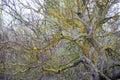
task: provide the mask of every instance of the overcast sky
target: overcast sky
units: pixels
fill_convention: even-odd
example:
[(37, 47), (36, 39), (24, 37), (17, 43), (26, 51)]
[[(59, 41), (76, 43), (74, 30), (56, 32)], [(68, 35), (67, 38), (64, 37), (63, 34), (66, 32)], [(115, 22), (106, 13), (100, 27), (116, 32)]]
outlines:
[[(36, 3), (32, 1), (38, 1), (36, 0), (20, 0), (23, 4), (28, 5), (29, 3), (30, 7), (31, 7), (35, 9), (38, 9), (40, 6), (38, 4), (34, 4)], [(4, 26), (9, 27), (7, 25), (11, 22), (13, 18), (8, 14), (4, 12), (3, 11), (3, 16), (2, 17), (4, 21), (3, 25), (5, 25), (2, 27), (6, 27)], [(115, 7), (112, 7), (108, 15), (109, 16), (111, 16), (115, 14), (113, 13), (120, 12), (120, 3), (117, 4), (113, 6)], [(27, 15), (30, 14), (30, 10), (28, 9), (22, 9), (25, 11), (22, 11), (22, 15), (23, 14)], [(19, 10), (21, 13), (21, 10), (19, 9), (21, 9), (19, 4), (17, 5), (16, 5), (16, 7), (19, 13)], [(37, 0), (41, 2), (39, 3), (42, 3), (43, 5), (44, 1), (45, 0)], [(4, 10), (8, 11), (8, 8), (5, 7)], [(15, 2), (17, 4), (18, 0), (14, 0)], [(0, 1), (1, 1), (2, 0), (0, 0)], [(10, 0), (8, 0), (8, 1), (9, 1)], [(40, 15), (40, 14), (39, 13), (39, 15)], [(42, 16), (41, 17), (42, 19)]]

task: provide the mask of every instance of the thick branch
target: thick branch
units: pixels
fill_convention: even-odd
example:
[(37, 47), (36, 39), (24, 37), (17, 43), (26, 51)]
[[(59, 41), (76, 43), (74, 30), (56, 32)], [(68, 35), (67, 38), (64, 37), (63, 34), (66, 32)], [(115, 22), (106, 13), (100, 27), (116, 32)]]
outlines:
[(59, 69), (55, 69), (49, 68), (51, 69), (45, 68), (43, 66), (43, 71), (54, 72), (54, 73), (58, 73), (65, 70), (70, 68), (75, 67), (81, 62), (84, 64), (86, 64), (84, 65), (90, 69), (90, 72), (97, 72), (97, 71), (94, 66), (89, 59), (85, 57), (82, 57), (77, 59), (72, 63), (68, 64), (63, 67)]
[(79, 16), (80, 20), (84, 25), (85, 31), (86, 29), (87, 34), (90, 34), (91, 32), (90, 26), (83, 20), (81, 19), (83, 18), (81, 13), (79, 12), (76, 14)]
[[(82, 62), (88, 69), (90, 72), (90, 80), (98, 80), (102, 80), (104, 77), (104, 80), (110, 80), (108, 77), (103, 74), (104, 73), (98, 72), (98, 71), (89, 59), (83, 56), (83, 57), (77, 59), (72, 63), (68, 64), (63, 67), (58, 69), (48, 68), (43, 67), (42, 69), (43, 71), (52, 72), (56, 74), (57, 74), (65, 70), (70, 68), (75, 67), (80, 63)], [(101, 79), (101, 78), (102, 78), (102, 79)]]

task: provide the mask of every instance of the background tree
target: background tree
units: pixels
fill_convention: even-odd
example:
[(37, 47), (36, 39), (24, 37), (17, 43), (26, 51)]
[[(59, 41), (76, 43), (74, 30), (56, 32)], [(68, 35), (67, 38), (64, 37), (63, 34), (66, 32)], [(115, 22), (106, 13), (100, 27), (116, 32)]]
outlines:
[(5, 57), (5, 63), (4, 70), (6, 74), (13, 76), (18, 79), (28, 79), (32, 80), (36, 79), (45, 80), (51, 79), (58, 80), (88, 80), (115, 80), (120, 78), (120, 62), (119, 64), (120, 56), (120, 46), (118, 45), (120, 41), (119, 38), (119, 30), (120, 9), (119, 5), (120, 5), (118, 0), (99, 0), (101, 1), (95, 0), (33, 0), (4, 0), (2, 4), (0, 4), (5, 9), (1, 8), (3, 13), (3, 17), (2, 26), (4, 32), (3, 36), (6, 36), (5, 43), (1, 44), (0, 45), (5, 48), (0, 49), (2, 52), (4, 49)]

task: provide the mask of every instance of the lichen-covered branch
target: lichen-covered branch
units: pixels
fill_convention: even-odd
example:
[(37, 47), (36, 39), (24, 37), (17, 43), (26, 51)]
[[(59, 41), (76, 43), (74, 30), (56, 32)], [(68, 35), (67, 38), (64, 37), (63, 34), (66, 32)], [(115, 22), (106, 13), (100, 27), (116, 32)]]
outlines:
[(83, 57), (77, 59), (72, 63), (66, 65), (62, 67), (57, 69), (51, 68), (47, 68), (43, 67), (42, 69), (43, 71), (52, 72), (58, 74), (63, 71), (73, 67), (76, 67), (79, 63), (83, 63), (85, 66), (86, 67), (87, 67), (90, 73), (90, 80), (103, 80), (99, 78), (104, 78), (106, 80), (111, 80), (109, 78), (102, 73), (97, 70), (97, 69), (91, 61), (91, 59), (90, 61), (87, 57), (83, 56)]
[(60, 72), (70, 68), (75, 67), (80, 63), (82, 62), (84, 64), (89, 68), (90, 68), (91, 73), (92, 72), (96, 72), (96, 71), (93, 65), (90, 60), (85, 57), (82, 57), (77, 59), (72, 63), (70, 63), (58, 69), (48, 68), (43, 67), (43, 69), (42, 67), (43, 71), (52, 72), (56, 73), (60, 73)]

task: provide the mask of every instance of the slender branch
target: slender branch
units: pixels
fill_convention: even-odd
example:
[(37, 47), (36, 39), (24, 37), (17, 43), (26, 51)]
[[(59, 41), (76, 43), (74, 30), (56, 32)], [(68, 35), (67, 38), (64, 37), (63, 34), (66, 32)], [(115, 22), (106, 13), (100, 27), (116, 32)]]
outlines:
[(120, 17), (120, 12), (111, 17), (105, 18), (100, 22), (103, 24), (107, 22), (111, 19), (115, 19), (119, 17)]

